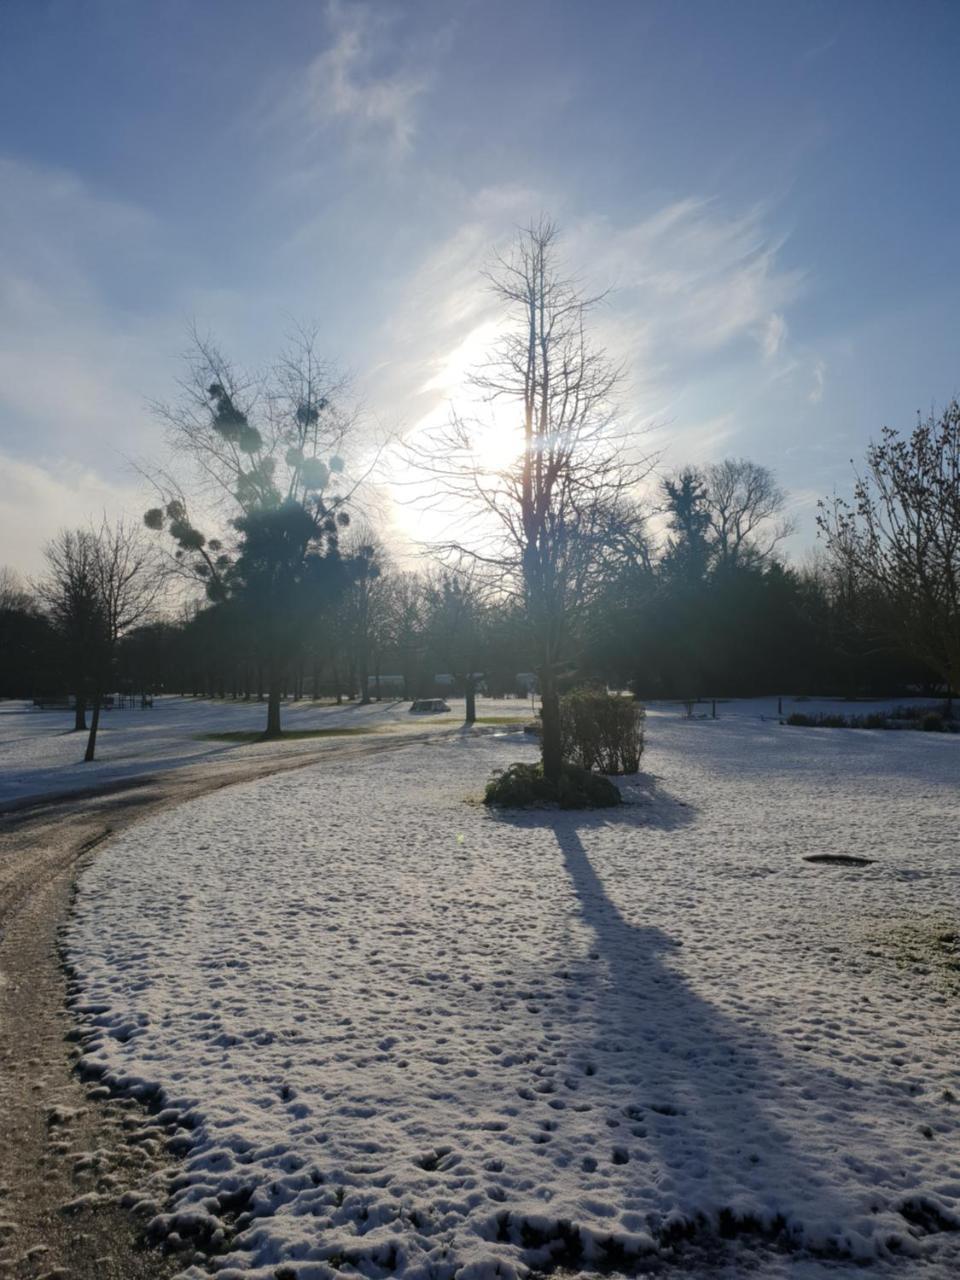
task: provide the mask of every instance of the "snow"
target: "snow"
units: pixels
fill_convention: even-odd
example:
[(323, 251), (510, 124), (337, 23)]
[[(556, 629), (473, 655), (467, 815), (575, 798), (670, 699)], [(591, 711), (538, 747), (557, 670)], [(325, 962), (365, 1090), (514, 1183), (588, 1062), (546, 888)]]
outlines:
[[(106, 846), (83, 877), (67, 949), (77, 977), (86, 1071), (118, 1090), (155, 1096), (186, 1154), (153, 1230), (222, 1243), (213, 1267), (222, 1280), (352, 1274), (487, 1280), (562, 1261), (590, 1267), (674, 1255), (683, 1237), (718, 1250), (702, 1275), (740, 1274), (763, 1258), (763, 1276), (848, 1275), (863, 1260), (877, 1273), (955, 1276), (960, 1258), (960, 1106), (958, 998), (882, 942), (896, 925), (958, 915), (958, 736), (784, 727), (756, 704), (725, 704), (717, 721), (683, 720), (675, 708), (650, 712), (643, 774), (624, 786), (630, 805), (599, 813), (493, 815), (476, 801), (490, 772), (534, 752), (521, 738), (458, 736), (352, 762), (330, 760), (281, 777), (235, 787), (142, 823)], [(804, 862), (816, 852), (863, 854), (874, 863), (857, 869)], [(763, 1250), (765, 1234), (791, 1247)], [(723, 1230), (743, 1232), (720, 1250)]]
[[(170, 697), (157, 698), (152, 708), (127, 708), (102, 712), (95, 762), (82, 763), (87, 734), (73, 732), (73, 712), (37, 711), (27, 702), (0, 701), (0, 806), (54, 793), (68, 793), (187, 765), (223, 765), (230, 760), (277, 750), (275, 745), (210, 741), (205, 734), (264, 730), (266, 704)], [(284, 729), (346, 728), (415, 733), (463, 724), (463, 700), (452, 699), (450, 715), (410, 715), (409, 703), (395, 700), (369, 704), (317, 705), (309, 701), (285, 704), (281, 715)], [(529, 717), (529, 703), (519, 699), (496, 700), (483, 698), (478, 701), (478, 715), (515, 715), (519, 721)], [(317, 739), (285, 741), (283, 751), (309, 753), (324, 747)], [(331, 739), (331, 750), (342, 739)]]

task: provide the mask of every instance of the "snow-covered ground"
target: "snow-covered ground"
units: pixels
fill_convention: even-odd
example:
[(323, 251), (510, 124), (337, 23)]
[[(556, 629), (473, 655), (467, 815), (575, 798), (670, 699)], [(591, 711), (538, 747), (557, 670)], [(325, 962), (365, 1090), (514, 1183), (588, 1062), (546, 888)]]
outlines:
[[(725, 704), (717, 721), (682, 720), (675, 709), (650, 714), (644, 769), (620, 811), (495, 816), (474, 802), (491, 770), (534, 753), (521, 739), (459, 737), (233, 788), (143, 823), (107, 846), (84, 877), (67, 945), (79, 978), (87, 1068), (117, 1088), (155, 1091), (169, 1115), (192, 1124), (189, 1149), (156, 1226), (222, 1241), (220, 1277), (330, 1277), (337, 1272), (473, 1280), (563, 1261), (586, 1267), (672, 1253), (674, 1240), (745, 1230), (702, 1275), (847, 1276), (868, 1259), (874, 1273), (954, 1277), (960, 1266), (960, 999), (885, 943), (899, 925), (956, 919), (960, 905), (960, 738), (946, 735), (787, 728), (756, 704)], [(855, 854), (875, 860), (861, 868), (805, 862), (813, 853)], [(796, 1248), (758, 1254), (764, 1231)]]
[[(264, 744), (210, 741), (204, 734), (263, 730), (266, 717), (265, 704), (162, 696), (153, 707), (103, 711), (95, 762), (82, 763), (87, 735), (73, 732), (73, 712), (37, 711), (28, 702), (0, 701), (0, 807), (26, 798), (83, 789), (186, 765), (222, 764), (234, 756), (249, 756), (273, 748)], [(411, 715), (409, 702), (387, 701), (380, 703), (317, 706), (308, 701), (284, 705), (282, 716), (283, 729), (294, 731), (327, 728), (344, 728), (415, 732), (463, 723), (463, 700), (450, 700), (451, 712), (434, 716)], [(529, 718), (529, 704), (519, 699), (496, 700), (480, 698), (477, 711), (480, 716), (516, 715), (518, 719)], [(290, 750), (316, 751), (317, 739), (285, 744)]]

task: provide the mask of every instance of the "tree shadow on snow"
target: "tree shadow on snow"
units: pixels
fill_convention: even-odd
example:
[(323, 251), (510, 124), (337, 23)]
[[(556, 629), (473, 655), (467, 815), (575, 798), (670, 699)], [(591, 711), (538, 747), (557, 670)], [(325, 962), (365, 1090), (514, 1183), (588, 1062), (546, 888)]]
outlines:
[[(572, 890), (574, 910), (589, 931), (590, 949), (585, 959), (581, 945), (571, 945), (564, 1005), (552, 999), (545, 1046), (559, 1039), (567, 1048), (544, 1071), (546, 1092), (577, 1112), (590, 1114), (594, 1141), (581, 1164), (582, 1200), (613, 1204), (625, 1231), (649, 1232), (659, 1244), (709, 1251), (740, 1235), (784, 1249), (807, 1248), (824, 1258), (845, 1258), (852, 1252), (847, 1233), (855, 1219), (863, 1223), (862, 1187), (896, 1165), (872, 1132), (855, 1145), (871, 1156), (871, 1175), (837, 1157), (828, 1115), (833, 1110), (849, 1124), (849, 1080), (814, 1066), (801, 1075), (757, 1026), (757, 1014), (747, 1009), (742, 1019), (724, 1014), (696, 992), (686, 974), (725, 959), (709, 938), (694, 945), (710, 953), (699, 956), (660, 927), (626, 918), (593, 865), (580, 835), (606, 827), (636, 824), (638, 840), (650, 826), (669, 831), (692, 820), (693, 811), (665, 793), (654, 778), (639, 779), (636, 804), (602, 812), (499, 815), (513, 825), (549, 828), (554, 834)], [(610, 864), (612, 893), (624, 875), (624, 861), (615, 855)], [(897, 1203), (895, 1186), (878, 1187), (878, 1202)], [(789, 1071), (794, 1078), (786, 1087), (777, 1080)]]

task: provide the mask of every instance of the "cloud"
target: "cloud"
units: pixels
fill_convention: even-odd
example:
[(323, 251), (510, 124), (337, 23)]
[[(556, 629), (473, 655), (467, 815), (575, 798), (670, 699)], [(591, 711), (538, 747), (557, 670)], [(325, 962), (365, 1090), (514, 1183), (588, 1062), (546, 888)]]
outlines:
[[(734, 441), (745, 425), (743, 413), (792, 362), (787, 355), (787, 311), (804, 287), (804, 274), (781, 264), (782, 242), (766, 226), (759, 210), (726, 216), (710, 201), (691, 199), (672, 202), (641, 220), (620, 223), (603, 217), (566, 217), (562, 247), (565, 264), (587, 290), (613, 286), (592, 317), (593, 336), (626, 368), (621, 421), (641, 454), (664, 451), (663, 467), (713, 460), (738, 447)], [(497, 247), (508, 248), (517, 228), (553, 203), (543, 192), (504, 186), (464, 198), (461, 221), (396, 286), (387, 313), (390, 318), (374, 336), (377, 368), (368, 397), (372, 406), (388, 405), (408, 436), (420, 435), (449, 417), (451, 403), (471, 411), (470, 373), (491, 349), (503, 319), (482, 274)], [(414, 537), (423, 536), (423, 514), (401, 506), (395, 520)], [(497, 407), (497, 424), (509, 407)]]
[[(739, 378), (761, 385), (771, 376), (764, 364), (782, 356), (787, 342), (786, 310), (803, 290), (804, 274), (780, 265), (781, 242), (764, 227), (759, 211), (724, 217), (710, 201), (691, 199), (671, 203), (642, 220), (626, 224), (599, 217), (569, 218), (561, 247), (569, 269), (589, 288), (613, 287), (592, 318), (595, 337), (629, 371), (624, 406), (638, 424), (671, 418), (683, 430), (682, 402), (694, 391), (736, 369)], [(496, 328), (497, 309), (481, 274), (497, 245), (508, 246), (516, 227), (549, 203), (542, 193), (506, 188), (479, 193), (465, 207), (466, 217), (401, 284), (392, 320), (381, 330), (381, 376), (389, 379), (392, 403), (403, 405), (408, 426), (434, 411), (439, 397), (455, 397), (467, 374), (467, 353), (479, 357)], [(691, 415), (689, 430), (694, 439), (703, 420), (731, 421), (732, 404), (720, 403)]]
[(774, 358), (779, 352), (786, 338), (787, 326), (782, 314), (772, 313), (762, 327), (760, 339), (761, 347), (765, 358), (769, 360)]
[(813, 385), (808, 396), (809, 401), (814, 404), (819, 404), (822, 400), (825, 386), (827, 367), (828, 367), (825, 361), (821, 359), (816, 361), (812, 371)]
[(100, 195), (66, 172), (36, 168), (0, 157), (0, 181), (5, 197), (0, 210), (0, 445), (17, 453), (65, 453), (99, 467), (136, 442), (137, 435), (148, 428), (143, 398), (160, 389), (163, 355), (176, 340), (177, 322), (158, 322), (154, 310), (168, 295), (156, 220), (137, 206)]
[(61, 529), (84, 526), (104, 512), (112, 519), (123, 512), (136, 517), (144, 504), (133, 487), (113, 483), (93, 469), (66, 458), (31, 461), (0, 453), (0, 542), (5, 562), (27, 576), (36, 576), (43, 571), (43, 545)]
[(409, 149), (416, 132), (418, 101), (428, 86), (427, 74), (403, 66), (386, 71), (383, 66), (392, 33), (390, 19), (365, 5), (334, 3), (327, 7), (327, 19), (332, 35), (332, 43), (309, 63), (301, 83), (288, 103), (298, 116), (303, 111), (315, 127), (343, 123), (365, 135), (383, 137), (399, 152)]
[(783, 312), (799, 295), (803, 286), (803, 273), (781, 266), (782, 241), (769, 232), (758, 209), (734, 216), (722, 214), (712, 201), (685, 198), (632, 225), (617, 226), (608, 219), (590, 220), (571, 228), (571, 246), (578, 261), (589, 265), (591, 279), (612, 281), (610, 341), (617, 344), (615, 329), (641, 386), (656, 394), (657, 386), (671, 387), (703, 374), (713, 356), (744, 358), (743, 340), (758, 343), (762, 354), (768, 358), (780, 352), (787, 331)]

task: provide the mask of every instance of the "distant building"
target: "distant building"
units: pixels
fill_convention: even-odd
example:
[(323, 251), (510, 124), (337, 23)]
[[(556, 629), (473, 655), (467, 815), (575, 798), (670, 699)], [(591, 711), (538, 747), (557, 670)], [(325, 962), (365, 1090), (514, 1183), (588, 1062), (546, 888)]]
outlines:
[(394, 692), (403, 693), (405, 686), (405, 677), (398, 674), (386, 674), (388, 675), (368, 676), (368, 690), (373, 691), (378, 688), (383, 692)]

